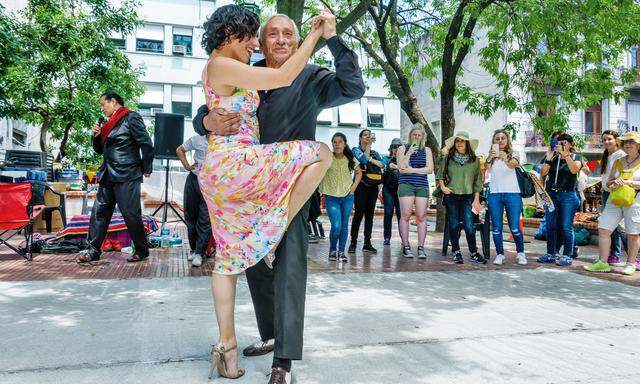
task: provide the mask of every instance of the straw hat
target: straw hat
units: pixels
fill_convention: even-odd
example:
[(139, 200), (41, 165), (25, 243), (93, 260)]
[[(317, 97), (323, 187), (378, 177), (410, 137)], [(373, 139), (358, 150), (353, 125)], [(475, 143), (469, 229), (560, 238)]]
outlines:
[(454, 145), (456, 139), (461, 139), (469, 142), (472, 150), (475, 152), (478, 146), (478, 139), (470, 139), (468, 132), (463, 131), (459, 131), (445, 141), (444, 147), (442, 151), (443, 154), (448, 154), (450, 150)]
[(633, 141), (638, 144), (640, 144), (640, 133), (636, 132), (630, 131), (619, 137), (619, 140), (622, 141)]

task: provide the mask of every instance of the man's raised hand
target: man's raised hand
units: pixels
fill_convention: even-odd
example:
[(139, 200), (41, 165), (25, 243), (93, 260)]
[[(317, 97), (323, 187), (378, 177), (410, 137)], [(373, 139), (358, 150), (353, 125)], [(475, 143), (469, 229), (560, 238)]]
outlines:
[(336, 17), (329, 9), (325, 9), (320, 12), (319, 16), (324, 22), (322, 26), (323, 30), (323, 39), (327, 40), (337, 35), (336, 26)]

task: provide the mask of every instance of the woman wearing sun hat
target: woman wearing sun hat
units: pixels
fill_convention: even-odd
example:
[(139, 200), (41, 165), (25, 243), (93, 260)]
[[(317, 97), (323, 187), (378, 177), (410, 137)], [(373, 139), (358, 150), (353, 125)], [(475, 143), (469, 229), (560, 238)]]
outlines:
[(479, 160), (475, 154), (478, 144), (478, 140), (470, 138), (468, 132), (460, 131), (445, 141), (442, 159), (436, 175), (436, 179), (443, 195), (443, 202), (447, 210), (449, 230), (453, 254), (453, 262), (457, 264), (464, 264), (460, 250), (458, 224), (462, 222), (471, 256), (470, 260), (475, 263), (486, 264), (486, 259), (477, 251), (475, 232), (473, 228), (473, 211), (480, 212), (482, 208), (479, 198), (483, 185), (484, 179)]
[(609, 272), (611, 268), (607, 261), (609, 254), (611, 242), (611, 235), (621, 221), (624, 220), (628, 246), (628, 254), (627, 263), (621, 274), (633, 275), (637, 269), (636, 259), (640, 243), (640, 197), (638, 193), (640, 189), (640, 134), (636, 132), (629, 132), (619, 137), (626, 156), (615, 161), (606, 184), (611, 191), (609, 198), (605, 207), (599, 218), (598, 228), (599, 232), (599, 243), (600, 259), (593, 264), (584, 267), (587, 271), (596, 272)]

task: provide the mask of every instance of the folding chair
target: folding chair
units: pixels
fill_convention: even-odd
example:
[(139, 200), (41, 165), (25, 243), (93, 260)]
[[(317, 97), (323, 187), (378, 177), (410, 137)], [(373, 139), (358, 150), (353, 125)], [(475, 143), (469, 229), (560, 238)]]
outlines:
[[(32, 189), (32, 184), (28, 182), (20, 183), (0, 183), (0, 211), (0, 245), (5, 245), (21, 256), (30, 261), (33, 259), (32, 249), (33, 237), (33, 225), (36, 219), (43, 211), (45, 205), (34, 205)], [(8, 240), (21, 231), (24, 235), (27, 247), (23, 250), (8, 243)]]

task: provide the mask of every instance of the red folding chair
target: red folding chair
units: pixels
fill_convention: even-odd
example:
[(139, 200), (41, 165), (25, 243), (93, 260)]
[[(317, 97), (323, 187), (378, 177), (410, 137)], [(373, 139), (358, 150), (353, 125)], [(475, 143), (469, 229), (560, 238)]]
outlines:
[[(21, 183), (0, 183), (0, 246), (5, 245), (23, 257), (30, 261), (33, 259), (32, 251), (33, 233), (33, 225), (36, 219), (44, 209), (45, 205), (33, 205), (32, 196), (32, 184), (28, 182)], [(20, 232), (24, 234), (26, 245), (24, 250), (9, 244), (8, 240)]]

